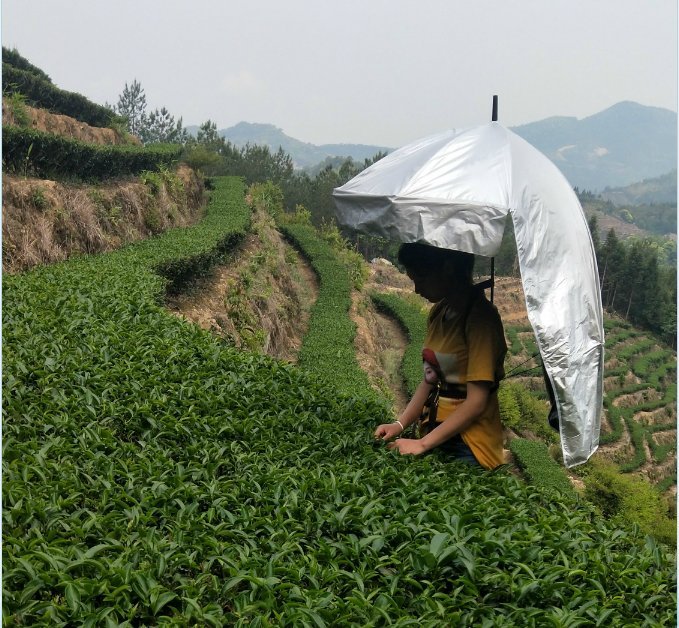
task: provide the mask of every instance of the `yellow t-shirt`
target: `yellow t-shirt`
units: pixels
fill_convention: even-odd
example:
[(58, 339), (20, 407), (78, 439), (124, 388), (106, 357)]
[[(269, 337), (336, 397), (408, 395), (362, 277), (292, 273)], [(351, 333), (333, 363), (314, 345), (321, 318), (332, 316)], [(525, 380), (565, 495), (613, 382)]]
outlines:
[[(433, 306), (429, 316), (425, 347), (434, 352), (446, 384), (462, 384), (479, 381), (498, 383), (504, 376), (504, 360), (507, 349), (501, 320), (496, 308), (480, 292), (471, 294), (471, 305), (454, 306), (444, 300)], [(483, 414), (461, 433), (462, 440), (469, 446), (480, 465), (491, 470), (503, 463), (503, 435), (496, 390), (490, 393), (488, 404)], [(441, 422), (451, 415), (463, 399), (452, 399), (440, 396), (436, 421)]]

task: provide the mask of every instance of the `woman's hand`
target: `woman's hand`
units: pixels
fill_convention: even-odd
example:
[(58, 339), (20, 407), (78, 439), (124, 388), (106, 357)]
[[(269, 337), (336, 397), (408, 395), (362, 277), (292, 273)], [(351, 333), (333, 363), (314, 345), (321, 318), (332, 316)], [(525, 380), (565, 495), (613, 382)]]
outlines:
[(397, 450), (402, 455), (421, 455), (427, 451), (422, 439), (398, 439), (388, 445), (388, 448)]
[(392, 423), (382, 424), (378, 426), (374, 433), (375, 439), (380, 439), (386, 441), (390, 440), (399, 435), (403, 430), (400, 424), (396, 422)]

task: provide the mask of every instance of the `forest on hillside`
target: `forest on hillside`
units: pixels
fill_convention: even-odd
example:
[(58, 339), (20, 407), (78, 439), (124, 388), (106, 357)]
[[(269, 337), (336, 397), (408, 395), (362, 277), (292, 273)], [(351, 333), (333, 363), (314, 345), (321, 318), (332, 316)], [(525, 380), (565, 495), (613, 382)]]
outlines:
[(644, 194), (638, 191), (651, 187), (651, 182), (647, 181), (613, 191), (606, 190), (601, 194), (595, 194), (586, 190), (574, 189), (582, 205), (591, 211), (595, 211), (618, 219), (625, 223), (634, 225), (652, 234), (662, 236), (677, 233), (676, 170), (667, 175), (651, 180), (658, 185), (662, 184), (664, 193), (668, 198), (674, 191), (674, 200), (654, 200), (654, 195), (650, 193)]

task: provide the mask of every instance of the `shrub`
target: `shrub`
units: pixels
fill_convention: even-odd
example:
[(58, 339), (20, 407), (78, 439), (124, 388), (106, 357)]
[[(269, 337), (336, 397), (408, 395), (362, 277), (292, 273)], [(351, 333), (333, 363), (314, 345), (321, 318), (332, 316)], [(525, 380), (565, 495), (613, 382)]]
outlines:
[(295, 210), (293, 214), (286, 214), (286, 219), (293, 223), (303, 224), (311, 226), (312, 224), (312, 212), (302, 205), (298, 203), (295, 207)]
[(548, 443), (552, 443), (558, 440), (557, 432), (549, 426), (547, 419), (549, 405), (532, 394), (522, 385), (506, 380), (501, 383), (498, 393), (502, 423), (521, 435), (529, 432)]
[(352, 248), (348, 240), (343, 237), (334, 221), (323, 220), (321, 225), (318, 230), (320, 237), (324, 239), (331, 247), (345, 266), (350, 277), (353, 287), (357, 290), (361, 290), (369, 274), (368, 268), (362, 255)]
[(643, 479), (632, 475), (621, 475), (613, 463), (597, 458), (592, 458), (583, 470), (586, 487), (585, 492), (586, 498), (597, 506), (605, 516), (620, 522), (632, 522), (638, 525), (645, 534), (651, 535), (663, 542), (675, 546), (677, 533), (676, 522), (669, 515), (668, 504), (656, 489)]
[(9, 49), (3, 46), (2, 49), (2, 63), (27, 72), (32, 74), (38, 78), (51, 84), (51, 78), (42, 70), (32, 64), (19, 53), (17, 49)]
[(256, 183), (251, 185), (248, 190), (248, 197), (250, 197), (255, 207), (261, 207), (275, 219), (279, 220), (284, 211), (283, 204), (284, 199), (282, 189), (272, 182), (268, 181), (264, 183)]
[(28, 127), (30, 124), (30, 118), (26, 106), (26, 100), (24, 96), (15, 92), (7, 99), (9, 108), (10, 108), (13, 118), (17, 126), (22, 127)]
[(194, 145), (187, 145), (182, 152), (181, 160), (193, 169), (208, 177), (214, 176), (218, 174), (220, 170), (223, 170), (224, 160), (220, 155), (203, 145), (196, 144)]
[(31, 202), (36, 209), (43, 211), (48, 207), (48, 201), (42, 188), (37, 187), (32, 190), (31, 196)]

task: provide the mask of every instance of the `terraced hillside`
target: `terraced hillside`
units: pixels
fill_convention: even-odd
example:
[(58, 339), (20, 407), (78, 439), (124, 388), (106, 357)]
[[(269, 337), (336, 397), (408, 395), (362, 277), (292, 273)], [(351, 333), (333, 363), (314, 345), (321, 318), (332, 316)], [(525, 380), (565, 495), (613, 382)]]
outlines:
[(3, 279), (6, 332), (3, 353), (3, 620), (10, 624), (49, 625), (97, 624), (250, 626), (407, 625), (430, 626), (616, 624), (659, 626), (676, 622), (675, 567), (672, 551), (634, 528), (607, 521), (578, 497), (532, 486), (509, 473), (477, 471), (433, 455), (422, 458), (398, 457), (365, 437), (375, 423), (389, 415), (388, 404), (373, 391), (348, 348), (347, 327), (322, 324), (328, 317), (348, 320), (351, 299), (335, 290), (347, 281), (343, 264), (309, 230), (295, 228), (295, 241), (320, 274), (319, 298), (312, 312), (304, 367), (297, 367), (230, 347), (218, 338), (169, 314), (161, 305), (166, 290), (178, 290), (190, 277), (235, 253), (251, 221), (238, 180), (219, 183), (205, 220), (198, 226), (172, 232), (114, 253), (83, 258)]
[(205, 202), (203, 180), (189, 167), (177, 164), (181, 146), (141, 146), (138, 139), (120, 130), (125, 123), (108, 109), (89, 101), (79, 94), (58, 89), (43, 73), (18, 55), (3, 49), (3, 81), (2, 120), (3, 124), (2, 223), (3, 272), (20, 272), (42, 264), (65, 260), (72, 256), (113, 250), (172, 228), (192, 224), (202, 215)]
[[(675, 468), (676, 434), (675, 424), (676, 404), (672, 395), (676, 354), (672, 349), (655, 347), (667, 358), (666, 366), (658, 365), (665, 375), (658, 380), (641, 371), (635, 376), (640, 355), (634, 354), (630, 360), (623, 354), (615, 358), (613, 347), (617, 344), (615, 326), (633, 330), (625, 322), (607, 315), (606, 324), (608, 331), (607, 372), (615, 365), (614, 377), (608, 377), (606, 384), (606, 406), (622, 394), (623, 380), (635, 379), (637, 386), (657, 387), (655, 394), (658, 399), (651, 418), (665, 417), (666, 429), (651, 436), (653, 443), (635, 449), (626, 422), (621, 421), (619, 434), (611, 432), (607, 409), (604, 413), (601, 444), (596, 460), (611, 460), (633, 477), (644, 476), (673, 502), (676, 489)], [(355, 348), (358, 361), (376, 388), (383, 391), (393, 399), (395, 412), (399, 412), (407, 402), (407, 393), (412, 392), (420, 376), (418, 337), (408, 351), (414, 354), (405, 360), (414, 362), (412, 377), (415, 383), (404, 382), (400, 366), (407, 340), (395, 324), (393, 317), (385, 315), (371, 303), (370, 294), (395, 294), (411, 302), (422, 320), (429, 304), (412, 292), (412, 282), (386, 260), (374, 260), (368, 267), (367, 279), (361, 290), (353, 292), (351, 316), (356, 326)], [(544, 384), (539, 366), (534, 335), (528, 321), (520, 279), (499, 276), (496, 280), (495, 301), (504, 319), (509, 349), (506, 368), (509, 375), (501, 389), (508, 440), (516, 435), (539, 440), (552, 446), (552, 453), (558, 457), (557, 434), (546, 424), (547, 403)], [(204, 298), (194, 293), (185, 299), (185, 316), (221, 334), (220, 325), (231, 318), (228, 292), (228, 285), (211, 284)], [(262, 303), (275, 303), (270, 299), (261, 299), (261, 292), (275, 290), (283, 296), (290, 292), (288, 279), (273, 289), (261, 274), (262, 268), (250, 253), (242, 256), (244, 269), (236, 272), (246, 275), (256, 274), (255, 289), (238, 297), (242, 312), (249, 301), (259, 304), (246, 317), (259, 317), (267, 328), (271, 313), (261, 313)], [(266, 351), (296, 360), (292, 345), (281, 352), (274, 347), (275, 343), (285, 344), (287, 335), (291, 344), (298, 347), (297, 332), (275, 330), (264, 334)], [(260, 239), (247, 245), (262, 247), (261, 257), (291, 258), (279, 250), (269, 252), (267, 243)], [(647, 458), (642, 465), (630, 465), (638, 451), (645, 451)], [(275, 276), (285, 275), (289, 265), (280, 264), (272, 271)], [(291, 319), (303, 324), (304, 310), (296, 299), (299, 315)], [(571, 481), (582, 488), (581, 473), (570, 473)], [(650, 410), (639, 407), (641, 420), (648, 422)], [(650, 337), (642, 332), (626, 331), (625, 335), (635, 334), (645, 338), (647, 346)], [(197, 301), (208, 298), (212, 305), (205, 310)], [(289, 314), (281, 311), (281, 320), (291, 321)], [(310, 284), (307, 275), (303, 285)]]
[(624, 471), (641, 471), (663, 490), (676, 484), (676, 352), (662, 346), (652, 337), (635, 329), (619, 319), (609, 319), (606, 323), (607, 338), (606, 342), (607, 358), (605, 369), (605, 391), (606, 423), (601, 439), (603, 452), (619, 464)]
[[(157, 169), (134, 174), (150, 199), (148, 238), (121, 247), (83, 249), (80, 255), (39, 256), (3, 275), (2, 464), (3, 624), (41, 626), (451, 626), (676, 625), (676, 561), (673, 549), (643, 529), (602, 513), (567, 484), (536, 484), (501, 468), (491, 473), (472, 469), (434, 453), (420, 458), (399, 457), (370, 437), (375, 424), (391, 417), (393, 399), (369, 377), (357, 349), (355, 313), (367, 313), (370, 306), (358, 296), (364, 267), (312, 228), (304, 210), (285, 218), (276, 207), (264, 219), (239, 178), (215, 179), (205, 215), (195, 224), (167, 230), (157, 211), (192, 214), (186, 194), (173, 195), (169, 205), (155, 202), (179, 186), (165, 160), (177, 149), (155, 153)], [(3, 135), (18, 156), (31, 138), (44, 153), (34, 165), (24, 158), (11, 162), (27, 166), (15, 179), (54, 165), (52, 147), (67, 146), (75, 158), (94, 155), (134, 165), (143, 148), (100, 150), (15, 129)], [(167, 307), (189, 299), (214, 275), (225, 278), (224, 306), (233, 320), (208, 320), (207, 330), (178, 317)], [(77, 213), (53, 198), (45, 179), (29, 179), (33, 214), (16, 212), (15, 235), (42, 212), (55, 226), (77, 224)], [(103, 179), (87, 184), (61, 163), (62, 187), (84, 193), (106, 225), (116, 227), (121, 208)], [(61, 99), (61, 107), (85, 111), (89, 123), (104, 124), (110, 112), (54, 89), (32, 66), (11, 74), (39, 100), (44, 92)], [(259, 326), (252, 312), (303, 320), (294, 327), (296, 365), (263, 354), (264, 350), (287, 355), (276, 338), (285, 325)], [(304, 257), (319, 284), (311, 294), (290, 290), (288, 300), (271, 296), (294, 275), (279, 272), (281, 264), (297, 267)], [(648, 345), (649, 360), (636, 363), (637, 372), (664, 387), (656, 348)], [(289, 243), (275, 250), (258, 244), (278, 238), (274, 218)], [(517, 354), (530, 351), (529, 335), (517, 327)], [(512, 396), (520, 421), (529, 397)], [(609, 407), (622, 409), (630, 400), (619, 395)], [(247, 313), (241, 308), (250, 293), (257, 296)]]
[[(604, 410), (599, 455), (616, 463), (622, 471), (642, 474), (662, 491), (672, 495), (676, 494), (676, 352), (647, 333), (636, 329), (622, 319), (606, 314), (604, 323), (606, 336), (604, 383)], [(507, 363), (508, 372), (515, 372), (508, 381), (518, 382), (544, 399), (544, 386), (539, 369), (523, 373), (538, 363), (528, 358), (537, 354), (535, 339), (525, 312), (519, 280), (500, 279), (496, 301), (504, 319), (509, 349)]]

